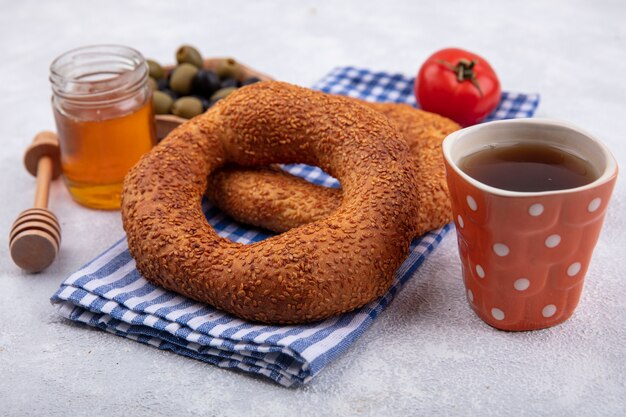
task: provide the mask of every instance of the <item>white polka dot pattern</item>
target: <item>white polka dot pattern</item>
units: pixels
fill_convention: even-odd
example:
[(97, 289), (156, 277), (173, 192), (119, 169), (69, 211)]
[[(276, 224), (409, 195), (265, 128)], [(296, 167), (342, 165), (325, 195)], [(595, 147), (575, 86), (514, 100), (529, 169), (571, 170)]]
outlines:
[(497, 243), (493, 245), (493, 250), (496, 254), (497, 255), (501, 257), (507, 256), (510, 252), (509, 247), (506, 245), (501, 243)]
[(505, 315), (503, 311), (497, 308), (492, 308), (491, 310), (491, 314), (494, 319), (500, 321), (504, 319), (505, 317)]
[(542, 204), (538, 203), (537, 203), (530, 206), (528, 211), (531, 216), (535, 217), (539, 216), (543, 213), (544, 209), (544, 207)]
[(478, 206), (474, 198), (473, 197), (468, 195), (466, 198), (467, 203), (469, 207), (472, 211), (477, 211), (478, 207)]
[(547, 318), (551, 317), (556, 313), (557, 309), (555, 305), (554, 304), (550, 304), (548, 305), (547, 305), (543, 308), (542, 313), (543, 317)]
[(464, 228), (464, 221), (461, 215), (458, 215), (457, 217), (457, 221), (460, 227), (463, 228)]
[(582, 266), (580, 262), (574, 262), (569, 266), (567, 270), (567, 274), (571, 277), (575, 276), (576, 275), (580, 272)]
[(587, 209), (590, 213), (594, 212), (600, 207), (601, 203), (601, 198), (598, 197), (598, 198), (593, 199), (589, 204), (587, 208)]
[(530, 284), (530, 281), (526, 278), (518, 278), (514, 283), (514, 288), (518, 291), (524, 291), (529, 288)]
[(471, 290), (467, 290), (467, 296), (469, 300), (469, 301), (473, 303), (474, 299), (474, 296), (472, 291)]
[(485, 277), (485, 273), (483, 268), (482, 266), (477, 264), (475, 268), (477, 274), (480, 278), (484, 278)]
[(559, 245), (561, 241), (561, 237), (557, 234), (553, 234), (553, 235), (548, 236), (545, 241), (545, 246), (549, 248), (554, 248)]

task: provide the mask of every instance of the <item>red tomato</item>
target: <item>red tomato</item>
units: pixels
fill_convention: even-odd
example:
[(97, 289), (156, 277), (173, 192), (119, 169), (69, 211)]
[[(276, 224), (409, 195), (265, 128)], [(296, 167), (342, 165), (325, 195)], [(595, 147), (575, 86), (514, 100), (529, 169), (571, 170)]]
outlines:
[(421, 67), (415, 81), (414, 89), (416, 98), (422, 109), (445, 116), (464, 126), (475, 124), (482, 120), (495, 109), (501, 99), (501, 90), (499, 81), (493, 69), (485, 59), (473, 53), (458, 48), (447, 48), (436, 52), (427, 59)]

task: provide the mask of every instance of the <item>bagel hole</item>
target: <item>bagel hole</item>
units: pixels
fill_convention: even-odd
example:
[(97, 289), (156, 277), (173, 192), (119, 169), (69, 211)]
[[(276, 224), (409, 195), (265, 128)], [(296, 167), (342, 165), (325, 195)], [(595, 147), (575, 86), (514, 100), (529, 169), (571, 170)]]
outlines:
[(285, 165), (280, 165), (280, 167), (290, 174), (300, 177), (314, 184), (330, 188), (341, 188), (339, 181), (335, 178), (331, 176), (319, 167), (310, 165), (300, 164), (289, 164)]

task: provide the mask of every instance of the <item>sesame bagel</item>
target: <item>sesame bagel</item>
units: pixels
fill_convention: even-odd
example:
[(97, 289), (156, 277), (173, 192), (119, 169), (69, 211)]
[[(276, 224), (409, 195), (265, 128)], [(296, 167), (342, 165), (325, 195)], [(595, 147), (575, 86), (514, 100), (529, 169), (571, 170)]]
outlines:
[[(292, 175), (277, 167), (254, 167), (246, 168), (229, 166), (219, 170), (210, 177), (206, 195), (217, 207), (238, 221), (260, 227), (280, 233), (301, 225), (324, 218), (339, 206), (342, 200), (342, 190), (317, 186), (299, 177)], [(452, 214), (441, 149), (441, 143), (446, 136), (460, 128), (458, 124), (444, 117), (414, 108), (406, 104), (386, 103), (373, 103), (352, 99), (385, 115), (406, 141), (413, 158), (412, 163), (418, 167), (418, 214), (414, 220), (414, 235), (419, 236), (429, 231), (443, 226), (451, 221)]]
[[(409, 154), (407, 144), (384, 116), (354, 101), (279, 82), (262, 82), (239, 89), (207, 112), (178, 127), (134, 166), (126, 177), (122, 197), (122, 216), (130, 251), (141, 274), (149, 281), (199, 301), (205, 302), (245, 319), (271, 323), (300, 323), (322, 319), (357, 308), (383, 294), (391, 285), (394, 273), (407, 255), (418, 205), (417, 168), (408, 162)], [(278, 163), (304, 163), (318, 166), (340, 180), (344, 191), (342, 201), (336, 210), (324, 218), (254, 244), (244, 245), (219, 237), (206, 221), (200, 204), (207, 185), (207, 176), (227, 163), (250, 166)]]

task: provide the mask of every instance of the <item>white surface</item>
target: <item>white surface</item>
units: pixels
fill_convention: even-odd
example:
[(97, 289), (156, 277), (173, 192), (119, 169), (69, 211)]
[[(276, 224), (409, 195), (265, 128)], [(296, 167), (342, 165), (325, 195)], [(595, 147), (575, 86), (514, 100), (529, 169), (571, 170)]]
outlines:
[(454, 234), (450, 234), (399, 296), (363, 337), (305, 388), (292, 390), (97, 331), (76, 326), (58, 318), (48, 300), (63, 278), (123, 236), (119, 213), (87, 210), (73, 203), (60, 182), (54, 185), (51, 205), (63, 227), (63, 245), (57, 261), (42, 275), (25, 275), (12, 264), (7, 251), (7, 233), (15, 216), (31, 204), (35, 182), (21, 166), (21, 155), (37, 130), (54, 127), (49, 104), (48, 65), (55, 56), (72, 47), (94, 43), (123, 43), (137, 48), (147, 56), (169, 63), (177, 46), (184, 42), (199, 46), (205, 56), (233, 56), (277, 78), (308, 86), (336, 65), (353, 65), (412, 74), (432, 51), (455, 44), (489, 57), (506, 90), (542, 93), (539, 115), (571, 121), (605, 141), (622, 167), (626, 167), (626, 4), (620, 1), (541, 2), (439, 1), (395, 3), (357, 0), (349, 2), (239, 1), (185, 3), (176, 1), (72, 2), (2, 1), (0, 17), (0, 83), (2, 195), (0, 250), (0, 415), (483, 415), (626, 415), (626, 233), (624, 180), (619, 179), (578, 310), (568, 322), (556, 328), (530, 333), (508, 333), (492, 330), (470, 312), (462, 284)]

